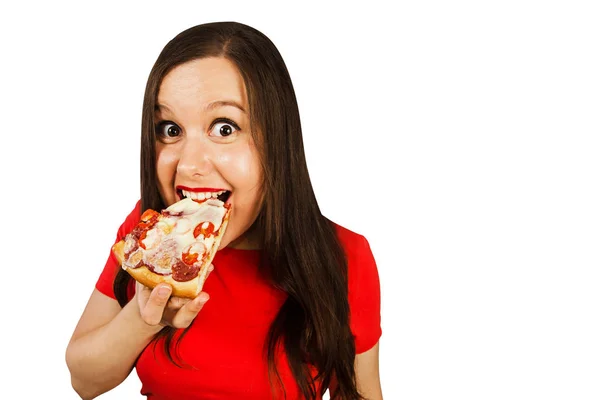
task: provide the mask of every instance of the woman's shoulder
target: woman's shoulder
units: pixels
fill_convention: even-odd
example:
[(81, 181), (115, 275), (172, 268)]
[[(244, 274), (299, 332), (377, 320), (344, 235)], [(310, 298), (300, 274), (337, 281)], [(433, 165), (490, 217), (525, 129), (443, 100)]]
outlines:
[(118, 238), (122, 238), (132, 231), (139, 221), (141, 214), (141, 199), (136, 202), (134, 207), (127, 216), (124, 221), (120, 227), (118, 231)]
[(380, 281), (376, 262), (367, 239), (362, 235), (338, 224), (334, 224), (336, 232), (347, 257), (348, 287), (348, 301), (350, 309), (350, 326), (355, 339), (356, 354), (362, 353), (373, 347), (381, 337), (380, 292)]
[(331, 222), (334, 227), (338, 238), (349, 260), (357, 258), (362, 258), (371, 254), (370, 246), (366, 237), (359, 233), (353, 231), (335, 222), (331, 221)]
[(357, 240), (362, 237), (364, 237), (362, 235), (347, 228), (335, 222), (331, 221), (330, 220), (331, 223), (334, 227), (339, 237), (340, 235), (340, 239), (353, 240)]

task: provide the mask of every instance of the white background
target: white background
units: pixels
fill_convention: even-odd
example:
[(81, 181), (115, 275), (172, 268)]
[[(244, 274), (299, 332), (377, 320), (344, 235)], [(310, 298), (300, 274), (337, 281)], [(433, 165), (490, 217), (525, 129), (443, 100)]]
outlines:
[[(600, 15), (592, 1), (420, 1), (399, 3), (396, 9), (374, 0), (362, 5), (299, 2), (295, 5), (196, 1), (192, 2), (146, 2), (142, 5), (39, 2), (0, 6), (0, 70), (2, 255), (2, 380), (1, 397), (75, 399), (64, 359), (65, 347), (106, 260), (117, 229), (138, 198), (140, 118), (145, 80), (161, 48), (180, 31), (203, 22), (234, 20), (251, 25), (269, 36), (285, 58), (299, 99), (309, 169), (320, 205), (325, 216), (368, 237), (380, 269), (382, 297), (381, 378), (385, 399), (598, 399), (600, 395), (600, 283), (599, 260), (600, 220), (600, 116)], [(101, 399), (139, 399), (140, 382), (134, 373), (122, 384)]]

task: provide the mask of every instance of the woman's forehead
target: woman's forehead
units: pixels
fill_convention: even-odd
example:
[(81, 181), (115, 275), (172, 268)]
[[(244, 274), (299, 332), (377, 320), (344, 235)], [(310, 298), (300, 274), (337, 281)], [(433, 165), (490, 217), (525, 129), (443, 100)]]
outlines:
[(244, 81), (236, 66), (230, 61), (224, 58), (211, 57), (189, 61), (174, 68), (162, 79), (158, 95), (158, 104), (171, 109), (191, 106), (196, 107), (208, 108), (225, 104), (236, 105), (243, 110), (247, 110), (247, 96)]

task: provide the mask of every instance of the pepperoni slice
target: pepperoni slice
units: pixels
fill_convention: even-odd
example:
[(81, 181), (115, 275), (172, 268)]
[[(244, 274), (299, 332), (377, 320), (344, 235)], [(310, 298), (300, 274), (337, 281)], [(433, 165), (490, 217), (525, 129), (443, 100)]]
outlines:
[(130, 255), (134, 252), (139, 248), (139, 244), (135, 236), (131, 235), (126, 238), (125, 247), (125, 259), (128, 260)]
[(157, 219), (160, 214), (154, 210), (150, 209), (148, 209), (141, 215), (140, 220), (147, 223), (153, 220), (154, 220), (155, 223)]
[(206, 251), (205, 245), (201, 242), (194, 242), (183, 249), (182, 253), (181, 258), (184, 263), (188, 265), (192, 265), (196, 263), (200, 257), (204, 255)]
[(158, 275), (166, 276), (171, 275), (171, 272), (160, 272), (156, 271), (155, 267), (151, 265), (141, 262), (140, 265), (143, 266), (144, 266), (154, 273)]
[(146, 237), (148, 229), (149, 230), (158, 222), (158, 218), (160, 214), (153, 210), (149, 209), (142, 214), (141, 220), (136, 226), (131, 233), (138, 241), (139, 246), (145, 249), (147, 249), (142, 242)]
[(146, 238), (148, 230), (144, 230), (140, 235), (138, 242), (139, 246), (146, 250), (146, 247), (144, 243), (143, 242), (144, 239)]
[(182, 253), (182, 260), (185, 264), (189, 265), (193, 265), (194, 263), (198, 261), (198, 259), (199, 255), (196, 253), (192, 253), (184, 252), (186, 253)]
[(198, 275), (200, 268), (199, 266), (191, 266), (187, 265), (178, 259), (172, 266), (172, 278), (176, 281), (183, 282), (188, 281), (194, 278)]
[(194, 230), (193, 234), (195, 239), (196, 238), (202, 234), (205, 238), (211, 235), (214, 235), (215, 231), (215, 227), (213, 223), (209, 221), (199, 223)]

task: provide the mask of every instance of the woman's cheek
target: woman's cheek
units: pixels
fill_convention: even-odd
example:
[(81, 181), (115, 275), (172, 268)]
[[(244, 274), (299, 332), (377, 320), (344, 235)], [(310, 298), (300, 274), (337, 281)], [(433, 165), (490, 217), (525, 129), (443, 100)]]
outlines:
[(262, 193), (260, 186), (262, 175), (258, 154), (253, 145), (241, 142), (239, 146), (232, 146), (227, 149), (228, 151), (217, 155), (215, 159), (215, 164), (220, 174), (231, 186), (234, 193), (233, 202), (232, 218), (223, 238), (221, 248), (227, 246), (232, 242), (243, 236), (253, 223), (257, 216)]
[(159, 180), (160, 191), (164, 201), (169, 205), (174, 203), (176, 200), (176, 194), (174, 190), (174, 185), (178, 160), (179, 158), (177, 152), (164, 145), (157, 144), (157, 156), (156, 160), (158, 181)]
[(241, 186), (258, 181), (260, 177), (260, 166), (259, 157), (255, 147), (252, 143), (240, 143), (239, 145), (230, 147), (228, 151), (220, 153), (215, 159), (223, 176), (234, 186)]

